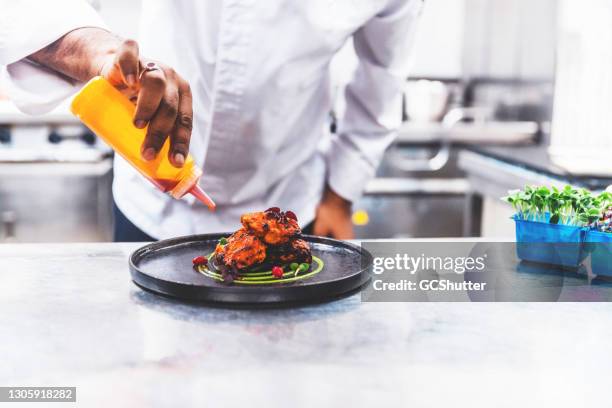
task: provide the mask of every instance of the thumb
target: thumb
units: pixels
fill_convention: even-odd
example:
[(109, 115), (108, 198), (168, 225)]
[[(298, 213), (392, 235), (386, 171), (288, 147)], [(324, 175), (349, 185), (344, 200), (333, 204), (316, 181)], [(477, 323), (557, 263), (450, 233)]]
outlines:
[(140, 68), (138, 45), (134, 40), (125, 40), (118, 48), (114, 55), (110, 55), (100, 69), (100, 75), (104, 76), (114, 87), (123, 92), (131, 91), (132, 92), (136, 90), (138, 83), (138, 79)]
[(116, 63), (120, 70), (123, 81), (130, 87), (134, 87), (136, 85), (139, 71), (139, 49), (136, 41), (128, 39), (122, 43), (117, 53)]

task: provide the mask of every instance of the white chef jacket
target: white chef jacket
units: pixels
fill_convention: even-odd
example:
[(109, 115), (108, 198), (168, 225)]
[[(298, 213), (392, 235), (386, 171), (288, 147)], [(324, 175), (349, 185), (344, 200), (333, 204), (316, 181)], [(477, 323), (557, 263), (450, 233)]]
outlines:
[[(139, 43), (141, 55), (158, 60), (176, 69), (191, 85), (194, 104), (194, 124), (190, 152), (205, 174), (199, 183), (217, 203), (218, 209), (213, 214), (191, 197), (175, 200), (160, 192), (119, 157), (115, 159), (114, 199), (122, 212), (137, 226), (149, 235), (158, 238), (187, 234), (234, 230), (242, 213), (275, 206), (294, 210), (303, 226), (312, 221), (326, 182), (338, 194), (351, 201), (358, 198), (401, 123), (401, 90), (409, 69), (409, 56), (423, 0), (148, 0), (143, 2)], [(49, 110), (76, 91), (81, 84), (71, 83), (29, 62), (25, 57), (49, 44), (71, 30), (85, 26), (105, 27), (104, 22), (84, 0), (0, 0), (0, 65), (4, 66), (11, 98), (24, 112), (37, 113)], [(345, 92), (346, 107), (336, 135), (332, 135), (324, 129), (331, 106), (330, 60), (349, 39), (353, 41), (359, 64)]]

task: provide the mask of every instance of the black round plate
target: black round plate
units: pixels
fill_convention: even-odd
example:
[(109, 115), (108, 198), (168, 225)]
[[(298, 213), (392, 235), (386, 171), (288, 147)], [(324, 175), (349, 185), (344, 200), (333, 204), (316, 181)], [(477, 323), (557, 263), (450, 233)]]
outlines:
[(191, 264), (194, 256), (210, 254), (221, 237), (227, 237), (229, 234), (208, 234), (188, 236), (160, 241), (145, 246), (134, 251), (130, 257), (130, 268), (132, 279), (137, 285), (147, 290), (163, 295), (183, 300), (237, 304), (262, 304), (318, 302), (337, 297), (357, 289), (364, 285), (370, 277), (372, 262), (371, 254), (358, 246), (345, 242), (327, 238), (306, 235), (302, 237), (311, 244), (313, 255), (324, 260), (324, 267), (321, 272), (308, 279), (282, 284), (259, 285), (255, 287), (236, 284), (227, 285), (209, 278), (196, 271)]

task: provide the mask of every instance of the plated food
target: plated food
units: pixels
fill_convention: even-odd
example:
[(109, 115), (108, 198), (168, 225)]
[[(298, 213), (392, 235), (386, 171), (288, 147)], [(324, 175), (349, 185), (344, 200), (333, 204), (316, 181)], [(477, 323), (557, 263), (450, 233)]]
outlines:
[(313, 256), (310, 245), (301, 238), (301, 231), (295, 214), (291, 211), (282, 211), (277, 207), (273, 207), (261, 212), (245, 213), (241, 218), (242, 227), (227, 238), (220, 239), (213, 253), (206, 256), (200, 256), (192, 259), (196, 270), (208, 277), (225, 283), (254, 284), (263, 284), (293, 282), (311, 277), (323, 270), (323, 260)]

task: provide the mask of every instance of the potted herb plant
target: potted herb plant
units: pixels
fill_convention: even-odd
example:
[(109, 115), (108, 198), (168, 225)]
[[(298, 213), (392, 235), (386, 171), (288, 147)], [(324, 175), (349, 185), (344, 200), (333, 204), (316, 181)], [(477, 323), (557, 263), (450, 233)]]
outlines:
[(569, 185), (561, 189), (542, 186), (526, 186), (524, 190), (511, 191), (504, 199), (512, 205), (515, 211), (514, 219), (516, 226), (517, 256), (521, 259), (529, 261), (572, 267), (577, 267), (587, 255), (581, 248), (588, 230), (587, 226), (599, 218), (600, 213), (596, 197), (586, 189), (576, 189)]
[(598, 196), (598, 204), (601, 209), (598, 219), (591, 223), (589, 231), (587, 232), (586, 241), (587, 250), (591, 253), (591, 265), (593, 273), (599, 275), (612, 276), (612, 193), (608, 192), (604, 192)]

